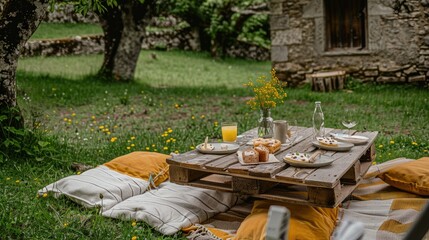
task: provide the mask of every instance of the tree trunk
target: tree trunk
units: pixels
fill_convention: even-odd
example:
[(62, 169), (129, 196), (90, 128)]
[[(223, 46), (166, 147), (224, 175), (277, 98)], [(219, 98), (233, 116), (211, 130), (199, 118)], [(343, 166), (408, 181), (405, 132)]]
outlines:
[[(6, 122), (8, 126), (13, 126), (17, 128), (22, 128), (24, 124), (21, 114), (18, 108), (16, 96), (16, 72), (19, 55), (21, 49), (25, 43), (31, 36), (37, 28), (45, 15), (48, 4), (48, 0), (11, 0), (6, 2), (3, 10), (0, 16), (0, 98), (0, 115), (5, 115), (9, 117)], [(3, 131), (0, 131), (0, 140), (2, 137)]]
[(132, 79), (134, 75), (138, 59), (141, 49), (141, 45), (143, 40), (145, 28), (148, 24), (149, 14), (152, 10), (153, 1), (146, 1), (142, 4), (137, 1), (127, 0), (120, 3), (120, 8), (111, 8), (106, 12), (99, 15), (105, 37), (105, 52), (103, 64), (99, 72), (100, 75), (105, 77), (114, 79), (118, 81), (128, 81)]

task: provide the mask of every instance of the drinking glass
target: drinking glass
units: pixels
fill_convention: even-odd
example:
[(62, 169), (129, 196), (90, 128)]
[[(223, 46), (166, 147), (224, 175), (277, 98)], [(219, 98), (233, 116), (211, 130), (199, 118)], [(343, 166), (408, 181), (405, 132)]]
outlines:
[(235, 142), (237, 138), (237, 122), (222, 122), (221, 127), (222, 125), (222, 138), (224, 142)]
[(297, 139), (298, 121), (295, 119), (291, 120), (289, 120), (289, 124), (287, 132), (287, 137), (285, 146), (286, 145), (290, 145), (294, 144)]
[(354, 120), (354, 117), (351, 111), (349, 110), (345, 110), (342, 121), (342, 125), (348, 129), (348, 135), (351, 135), (351, 128), (355, 127), (357, 125), (357, 121)]

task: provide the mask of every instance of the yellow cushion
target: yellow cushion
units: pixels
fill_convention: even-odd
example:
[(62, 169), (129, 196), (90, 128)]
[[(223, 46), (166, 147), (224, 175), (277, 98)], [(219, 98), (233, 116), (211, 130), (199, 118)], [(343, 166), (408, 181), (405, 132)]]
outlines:
[(269, 208), (272, 205), (279, 205), (287, 207), (290, 210), (291, 214), (288, 236), (288, 240), (299, 239), (329, 239), (335, 227), (338, 212), (338, 208), (325, 208), (285, 203), (263, 200), (257, 200), (254, 204), (251, 214), (244, 220), (237, 231), (235, 239), (244, 240), (265, 240), (266, 226)]
[(168, 165), (166, 162), (166, 159), (171, 156), (163, 154), (151, 152), (136, 151), (129, 154), (118, 157), (104, 164), (104, 165), (113, 170), (129, 176), (139, 178), (145, 180), (149, 180), (149, 176), (152, 175), (155, 184), (158, 185), (163, 182), (169, 178)]
[(425, 157), (417, 160), (397, 165), (378, 175), (377, 176), (388, 184), (399, 189), (416, 194), (425, 196), (429, 196), (429, 157)]

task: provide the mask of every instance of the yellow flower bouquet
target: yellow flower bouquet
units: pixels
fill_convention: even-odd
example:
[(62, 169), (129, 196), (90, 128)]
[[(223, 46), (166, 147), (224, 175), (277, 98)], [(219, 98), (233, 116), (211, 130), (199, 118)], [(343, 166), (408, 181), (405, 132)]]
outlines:
[(265, 75), (259, 76), (255, 82), (251, 81), (244, 85), (253, 89), (254, 96), (246, 102), (253, 109), (268, 109), (275, 108), (279, 103), (283, 103), (283, 100), (287, 95), (283, 88), (287, 84), (281, 82), (276, 75), (275, 69), (271, 69), (271, 78), (269, 81)]
[(258, 134), (259, 137), (269, 138), (273, 136), (273, 120), (271, 117), (271, 109), (276, 107), (279, 104), (285, 102), (283, 101), (287, 96), (287, 95), (283, 88), (287, 84), (281, 82), (276, 75), (276, 72), (273, 68), (271, 71), (271, 79), (267, 79), (266, 75), (259, 76), (255, 82), (251, 81), (244, 86), (249, 87), (253, 90), (254, 96), (246, 102), (253, 109), (260, 109), (261, 113), (261, 116), (259, 121)]

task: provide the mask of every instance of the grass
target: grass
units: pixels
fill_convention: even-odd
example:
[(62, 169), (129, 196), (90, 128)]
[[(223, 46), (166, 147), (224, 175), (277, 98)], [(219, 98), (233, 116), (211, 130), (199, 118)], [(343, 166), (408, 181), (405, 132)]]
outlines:
[[(228, 59), (214, 62), (207, 54), (176, 51), (170, 52), (142, 51), (138, 65), (135, 81), (127, 84), (105, 83), (91, 76), (101, 64), (102, 56), (84, 56), (20, 59), (17, 77), (19, 103), (27, 120), (27, 127), (38, 134), (42, 142), (47, 142), (52, 148), (47, 152), (42, 152), (37, 158), (25, 159), (21, 158), (3, 159), (0, 175), (0, 221), (0, 239), (52, 239), (61, 238), (84, 239), (131, 239), (133, 235), (143, 239), (181, 239), (180, 235), (168, 237), (162, 236), (143, 223), (133, 227), (130, 222), (103, 218), (94, 210), (85, 209), (64, 198), (36, 198), (37, 190), (61, 178), (76, 173), (70, 168), (71, 162), (79, 162), (95, 166), (132, 151), (141, 150), (166, 153), (177, 152), (181, 153), (192, 149), (206, 137), (220, 138), (220, 122), (230, 120), (239, 122), (239, 133), (257, 126), (258, 114), (247, 107), (245, 103), (251, 94), (242, 84), (262, 73), (269, 75), (270, 63)], [(284, 104), (273, 110), (272, 114), (275, 119), (285, 119), (310, 128), (314, 101), (321, 100), (327, 127), (339, 128), (344, 108), (351, 108), (359, 124), (354, 128), (358, 130), (380, 131), (376, 142), (377, 152), (376, 161), (381, 162), (398, 157), (417, 158), (428, 155), (429, 144), (427, 139), (429, 114), (427, 89), (401, 85), (364, 85), (351, 81), (350, 90), (327, 93), (312, 92), (308, 85), (298, 88), (287, 88), (288, 97)], [(151, 53), (157, 54), (157, 61), (149, 57)]]
[(76, 23), (52, 23), (42, 22), (38, 28), (32, 36), (30, 40), (42, 39), (61, 38), (66, 38), (85, 35), (103, 34), (101, 26), (96, 24)]

